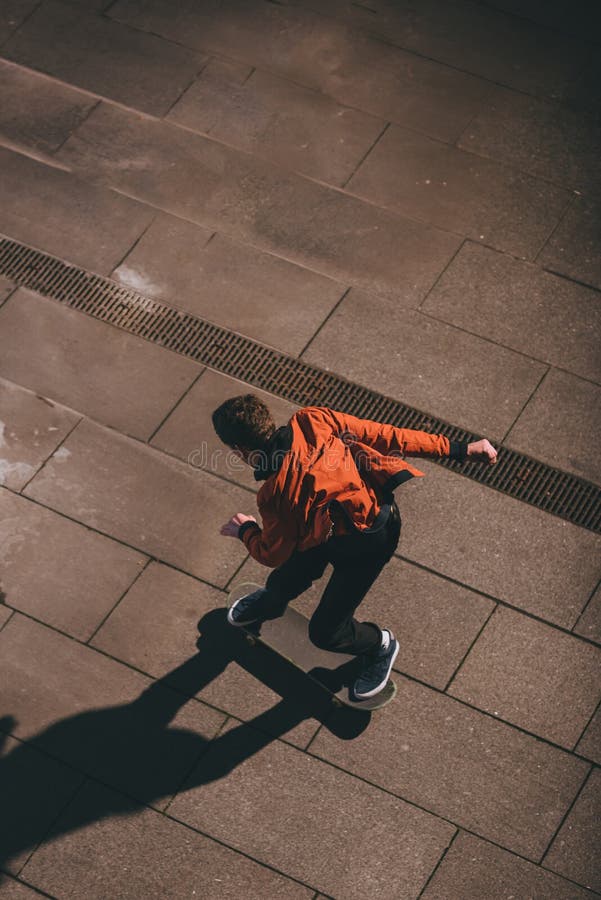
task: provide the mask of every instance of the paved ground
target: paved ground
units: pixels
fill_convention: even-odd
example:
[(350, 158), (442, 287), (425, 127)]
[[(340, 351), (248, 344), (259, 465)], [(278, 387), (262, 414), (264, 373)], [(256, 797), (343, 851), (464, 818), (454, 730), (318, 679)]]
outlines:
[[(366, 603), (366, 616), (392, 626), (401, 638), (395, 703), (372, 717), (334, 715), (285, 668), (255, 654), (223, 624), (227, 587), (242, 575), (263, 577), (240, 545), (219, 537), (217, 528), (233, 511), (254, 511), (251, 479), (211, 456), (210, 410), (245, 385), (4, 280), (0, 281), (0, 487), (3, 603), (0, 608), (3, 851), (0, 896), (75, 898), (441, 898), (584, 898), (601, 891), (598, 845), (601, 739), (601, 537), (446, 470), (428, 465), (427, 478), (398, 490), (405, 530), (399, 551)], [(599, 133), (601, 19), (598, 5), (576, 0), (273, 0), (6, 0), (0, 12), (0, 232), (368, 386), (571, 473), (600, 484), (601, 291)], [(279, 422), (294, 410), (282, 398), (272, 398)]]

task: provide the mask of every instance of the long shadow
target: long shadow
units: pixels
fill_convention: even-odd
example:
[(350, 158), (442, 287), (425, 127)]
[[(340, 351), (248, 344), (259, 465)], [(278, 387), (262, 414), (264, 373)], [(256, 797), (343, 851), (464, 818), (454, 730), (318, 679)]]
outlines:
[[(51, 827), (52, 838), (108, 816), (130, 813), (147, 805), (159, 806), (178, 792), (221, 779), (250, 757), (309, 717), (318, 720), (341, 739), (349, 740), (361, 733), (369, 724), (370, 713), (346, 709), (332, 710), (328, 695), (295, 668), (263, 647), (250, 647), (243, 634), (227, 625), (224, 609), (214, 609), (199, 622), (198, 653), (146, 689), (133, 702), (105, 708), (92, 709), (57, 722), (16, 746), (0, 733), (0, 753), (3, 743), (8, 751), (0, 759), (0, 790), (3, 824), (0, 828), (0, 866), (10, 872), (10, 860), (38, 845)], [(276, 705), (252, 719), (211, 740), (195, 732), (170, 725), (176, 714), (190, 699), (220, 675), (235, 662), (282, 697)], [(57, 807), (69, 801), (81, 780), (81, 772), (115, 790), (82, 790), (53, 824)], [(8, 714), (0, 720), (0, 732), (11, 733), (17, 721)], [(51, 765), (47, 756), (60, 760), (65, 766)]]

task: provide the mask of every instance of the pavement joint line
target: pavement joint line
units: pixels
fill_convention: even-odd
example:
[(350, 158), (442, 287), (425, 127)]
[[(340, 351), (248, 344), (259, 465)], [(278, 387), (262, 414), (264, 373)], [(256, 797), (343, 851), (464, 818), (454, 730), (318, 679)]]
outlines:
[(194, 759), (185, 771), (179, 781), (176, 788), (173, 792), (168, 801), (160, 811), (168, 816), (170, 808), (175, 800), (183, 790), (188, 780), (198, 765), (201, 764), (202, 759), (208, 754), (215, 741), (219, 740), (223, 735), (231, 719), (231, 714), (225, 713), (222, 721), (211, 738), (207, 740), (206, 745)]
[(296, 358), (301, 360), (308, 349), (341, 305), (352, 289), (352, 285), (344, 289), (342, 294), (320, 324), (304, 346), (298, 354)]
[(501, 439), (501, 444), (505, 446), (505, 442), (510, 438), (511, 433), (519, 420), (532, 400), (538, 392), (549, 374), (554, 367), (548, 363), (543, 363), (546, 367), (546, 368), (531, 392), (522, 405), (514, 419)]
[[(563, 190), (569, 193), (567, 200), (557, 219), (556, 223), (550, 228), (547, 237), (543, 240), (539, 249), (534, 255), (532, 262), (538, 266), (538, 260), (552, 238), (558, 231), (561, 225), (564, 221), (568, 213), (572, 208), (576, 196), (585, 196), (582, 192), (574, 187), (568, 188), (563, 187)], [(559, 187), (552, 182), (549, 182), (549, 185)]]
[[(577, 748), (578, 743), (582, 740), (588, 728), (597, 714), (601, 709), (601, 697), (596, 706), (590, 716), (588, 720), (582, 730), (581, 734), (575, 742), (573, 747), (571, 748), (571, 752), (575, 754), (578, 753)], [(592, 764), (595, 765), (595, 761), (589, 757), (584, 757), (589, 759)], [(578, 754), (582, 757), (582, 752)], [(601, 763), (597, 764), (601, 766)]]
[(601, 295), (601, 287), (592, 283), (581, 280), (556, 270), (550, 267), (541, 267), (542, 271), (571, 283), (584, 287)]
[(124, 589), (111, 608), (101, 620), (90, 636), (85, 641), (81, 641), (86, 645), (92, 647), (92, 642), (111, 615), (114, 613), (124, 598), (134, 586), (151, 564), (151, 559), (147, 558), (139, 568), (129, 585)]
[(42, 472), (49, 460), (53, 457), (57, 450), (61, 449), (63, 447), (64, 443), (73, 433), (83, 420), (84, 416), (80, 413), (80, 417), (68, 431), (50, 453), (43, 461), (41, 465), (21, 487), (18, 491), (14, 491), (19, 495), (26, 496), (24, 493), (27, 488), (38, 474)]
[(391, 124), (389, 121), (385, 121), (384, 125), (370, 146), (361, 157), (353, 170), (343, 182), (340, 186), (345, 191), (349, 182), (359, 170), (389, 128)]
[[(575, 806), (583, 791), (586, 785), (590, 779), (594, 770), (600, 768), (592, 763), (573, 799), (566, 810), (548, 844), (538, 862), (543, 868), (545, 859), (558, 836), (564, 824)], [(548, 869), (550, 872), (555, 870)]]
[[(149, 222), (138, 236), (128, 248), (124, 254), (112, 268), (109, 277), (118, 284), (120, 283), (119, 279), (116, 275), (117, 270), (121, 267), (150, 229), (160, 217), (160, 212), (155, 212), (155, 213)], [(100, 103), (100, 102), (93, 108), (96, 109)]]
[(10, 881), (13, 881), (27, 888), (36, 894), (42, 897), (48, 898), (48, 900), (60, 900), (56, 896), (48, 893), (42, 889), (34, 885), (22, 878), (21, 873), (17, 876), (5, 869), (0, 869), (0, 872), (6, 876)]
[[(533, 257), (532, 263), (536, 265), (540, 265), (539, 260), (548, 245), (560, 228), (569, 213), (575, 205), (577, 201), (577, 197), (583, 195), (572, 190), (571, 197), (560, 215), (558, 220), (537, 252)], [(576, 280), (564, 275), (562, 275), (567, 280)], [(540, 267), (545, 271), (544, 265)], [(555, 275), (560, 273), (551, 273)]]
[(585, 612), (588, 608), (596, 593), (601, 587), (601, 577), (596, 586), (592, 591), (588, 599), (582, 609), (571, 630), (573, 632), (580, 621)]
[(152, 442), (167, 420), (175, 411), (203, 375), (207, 370), (206, 367), (202, 367), (198, 373), (194, 377), (188, 386), (159, 422), (147, 439), (146, 443), (151, 446), (155, 447), (160, 450), (161, 448), (155, 446)]
[(11, 31), (9, 33), (5, 40), (0, 41), (0, 51), (3, 50), (16, 34), (20, 31), (23, 26), (43, 4), (45, 0), (39, 0), (33, 6), (25, 15), (16, 27)]
[(446, 694), (448, 694), (449, 689), (461, 670), (463, 665), (485, 629), (488, 625), (494, 614), (498, 608), (498, 604), (492, 607), (492, 608), (477, 632), (474, 638), (465, 652), (442, 690)]
[[(6, 238), (0, 241), (4, 246), (3, 272), (10, 278), (55, 303), (62, 303), (96, 319), (191, 359), (198, 364), (232, 376), (297, 404), (316, 403), (344, 406), (347, 411), (373, 418), (380, 414), (395, 418), (397, 424), (442, 432), (454, 439), (470, 439), (468, 432), (422, 410), (415, 409), (365, 386), (211, 322), (117, 284), (111, 279), (63, 262), (58, 258)], [(440, 461), (448, 469), (573, 523), (596, 531), (595, 519), (601, 510), (599, 486), (580, 477), (500, 445), (500, 467), (484, 472), (469, 465), (459, 468)], [(233, 356), (224, 358), (223, 341), (234, 341)], [(132, 321), (123, 321), (123, 308), (135, 313)], [(288, 385), (282, 388), (282, 375), (288, 378)], [(192, 339), (190, 330), (193, 326), (197, 335)], [(241, 354), (247, 357), (241, 369)], [(160, 328), (168, 332), (161, 337)], [(277, 374), (278, 366), (285, 370)]]
[(4, 622), (0, 624), (0, 633), (4, 629), (14, 616), (16, 612), (14, 608), (9, 606), (3, 601), (0, 604), (0, 609), (6, 609), (10, 612), (8, 616)]
[(68, 768), (71, 771), (75, 771), (78, 775), (82, 775), (81, 781), (71, 792), (66, 800), (60, 805), (58, 813), (52, 818), (50, 824), (41, 837), (35, 844), (27, 855), (25, 861), (19, 866), (19, 876), (37, 851), (46, 841), (58, 821), (72, 802), (82, 790), (86, 783), (87, 776), (72, 767), (59, 758), (51, 755), (40, 749), (34, 744), (15, 737), (11, 735), (14, 739), (18, 740), (20, 744), (25, 744), (48, 758), (52, 758)]
[(452, 144), (456, 149), (463, 149), (460, 145), (461, 140), (469, 129), (480, 115), (485, 111), (494, 91), (498, 89), (495, 85), (490, 84), (487, 90), (481, 99), (479, 108), (473, 114), (466, 125), (462, 129)]
[(430, 873), (430, 874), (416, 898), (414, 900), (420, 900), (426, 891), (431, 881), (432, 881), (462, 829), (458, 827), (447, 845), (443, 850), (437, 862)]
[(84, 125), (97, 108), (99, 107), (102, 101), (98, 98), (95, 103), (92, 104), (83, 117), (73, 128), (60, 143), (57, 147), (53, 148), (50, 153), (51, 156), (56, 156), (79, 127)]
[(188, 91), (198, 80), (209, 64), (211, 59), (209, 55), (203, 62), (199, 69), (194, 74), (178, 96), (172, 101), (167, 110), (163, 112), (161, 118), (166, 120), (170, 113), (177, 104), (185, 95)]
[[(430, 318), (436, 318), (437, 321), (445, 322), (445, 324), (452, 324), (429, 314), (422, 309), (424, 305), (441, 280), (468, 242), (471, 242), (466, 237), (459, 245), (437, 276), (420, 301), (414, 308), (416, 311), (428, 316)], [(471, 334), (473, 332), (466, 332)]]

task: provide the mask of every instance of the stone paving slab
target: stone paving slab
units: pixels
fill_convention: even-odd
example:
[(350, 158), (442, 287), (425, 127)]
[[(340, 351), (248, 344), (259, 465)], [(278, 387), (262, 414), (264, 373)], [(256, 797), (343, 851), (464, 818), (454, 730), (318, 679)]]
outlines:
[[(83, 782), (83, 776), (58, 761), (40, 752), (27, 743), (20, 742), (2, 733), (0, 739), (2, 754), (0, 761), (0, 779), (3, 808), (3, 833), (0, 851), (0, 867), (17, 875), (31, 852), (43, 837), (59, 813)], [(0, 872), (0, 897), (11, 896), (11, 892), (6, 888), (12, 883), (4, 881)], [(0, 719), (0, 727), (3, 732), (13, 726), (9, 715)], [(31, 816), (31, 800), (35, 796), (36, 810), (35, 816)], [(19, 895), (15, 890), (12, 894), (16, 899)], [(23, 896), (27, 896), (24, 888)]]
[(570, 749), (578, 742), (601, 698), (601, 650), (513, 610), (498, 608), (473, 646), (449, 688), (449, 693), (540, 736)]
[[(358, 615), (359, 620), (376, 622), (382, 627), (390, 627), (400, 643), (400, 651), (394, 669), (440, 689), (444, 689), (494, 608), (493, 602), (463, 587), (394, 557), (383, 571), (362, 603)], [(306, 592), (291, 604), (309, 618), (315, 610), (332, 572), (328, 565), (325, 575)], [(269, 571), (249, 557), (235, 577), (235, 583), (251, 582), (263, 584)]]
[[(174, 817), (302, 881), (327, 894), (352, 899), (370, 895), (398, 900), (416, 897), (454, 833), (453, 826), (279, 741), (266, 746), (262, 736), (246, 725), (230, 726), (204, 757), (168, 811)], [(207, 771), (228, 773), (226, 778), (206, 784)]]
[[(155, 683), (124, 665), (21, 615), (15, 615), (0, 633), (4, 709), (17, 719), (10, 732), (56, 758), (147, 804), (163, 808), (224, 722), (224, 715), (196, 701), (191, 701), (160, 683)], [(36, 797), (28, 796), (29, 814), (34, 815)], [(35, 658), (35, 667), (28, 663)]]
[(214, 138), (329, 184), (343, 186), (386, 126), (385, 121), (352, 108), (343, 106), (324, 95), (271, 74), (254, 69), (247, 80), (241, 83), (241, 73), (248, 68), (215, 61), (211, 62), (170, 111), (168, 119), (198, 131), (209, 134)]
[[(238, 395), (252, 393), (268, 404), (277, 426), (285, 425), (298, 409), (293, 404), (258, 389), (253, 386), (207, 368), (198, 380), (164, 422), (151, 441), (152, 445), (178, 457), (196, 468), (201, 468), (251, 489), (255, 495), (261, 485), (254, 479), (253, 470), (235, 455), (222, 443), (214, 432), (211, 416), (213, 411), (225, 400)], [(246, 501), (246, 508), (253, 503), (250, 497)]]
[(575, 632), (585, 637), (598, 643), (601, 643), (601, 586), (599, 586), (592, 596), (590, 601), (574, 628)]
[(428, 477), (410, 482), (397, 491), (397, 499), (404, 522), (403, 543), (400, 553), (409, 559), (560, 626), (571, 629), (598, 583), (601, 536), (595, 534), (426, 461), (419, 460)]
[(23, 877), (41, 889), (57, 896), (86, 897), (95, 900), (109, 896), (118, 900), (148, 897), (188, 898), (195, 895), (224, 900), (243, 896), (253, 900), (263, 900), (267, 897), (279, 900), (311, 900), (312, 891), (151, 810), (138, 811), (128, 798), (100, 785), (88, 783), (57, 823), (49, 840), (38, 849), (24, 870)]
[(422, 895), (423, 900), (449, 900), (453, 898), (464, 900), (505, 900), (509, 897), (536, 900), (586, 900), (593, 897), (590, 893), (574, 884), (474, 836), (464, 832), (460, 832)]
[(52, 512), (22, 497), (0, 489), (0, 546), (2, 550), (3, 568), (0, 583), (6, 604), (81, 640), (88, 640), (120, 597), (139, 574), (146, 561), (143, 555)]
[(89, 179), (100, 181), (154, 206), (283, 257), (346, 283), (358, 284), (394, 297), (406, 304), (421, 299), (459, 246), (459, 238), (405, 219), (233, 149), (168, 123), (140, 117), (108, 104), (101, 104), (60, 150), (57, 157)]
[(368, 729), (351, 742), (340, 742), (323, 728), (311, 745), (312, 753), (413, 803), (533, 860), (539, 860), (579, 789), (589, 768), (585, 762), (431, 689), (397, 675), (397, 696), (385, 712), (373, 718)]
[(3, 47), (3, 55), (24, 65), (44, 71), (98, 94), (109, 97), (152, 114), (163, 115), (187, 87), (203, 65), (204, 57), (181, 46), (176, 46), (156, 36), (136, 32), (104, 17), (91, 15), (69, 3), (46, 0)]
[(117, 265), (127, 251), (150, 223), (154, 214), (152, 210), (130, 199), (87, 183), (60, 169), (53, 169), (34, 160), (0, 148), (0, 190), (2, 197), (0, 212), (0, 231), (13, 239), (58, 256), (74, 264), (89, 268), (99, 274), (107, 274)]
[(207, 230), (169, 216), (159, 216), (116, 270), (113, 277), (149, 296), (155, 297), (208, 320), (294, 355), (300, 353), (345, 291), (344, 285), (285, 260), (217, 234), (207, 243)]
[(595, 768), (554, 841), (544, 860), (545, 866), (597, 892), (601, 892), (601, 866), (598, 853), (590, 852), (598, 837), (598, 828), (601, 815), (601, 770)]
[[(335, 14), (407, 49), (528, 93), (556, 96), (561, 94), (565, 87), (580, 71), (587, 44), (558, 33), (548, 32), (521, 18), (509, 17), (492, 8), (490, 3), (475, 5), (467, 0), (450, 5), (441, 0), (429, 0), (416, 6), (408, 0), (370, 0), (369, 6), (337, 0), (328, 0), (325, 9), (330, 14)], [(290, 0), (294, 4), (324, 11), (324, 4), (318, 4), (318, 0)], [(585, 30), (582, 37), (590, 38)]]
[(200, 7), (174, 9), (168, 2), (141, 3), (136, 0), (120, 0), (108, 12), (112, 18), (204, 51), (214, 52), (252, 66), (269, 69), (272, 73), (303, 86), (315, 89), (335, 100), (390, 121), (395, 121), (445, 140), (454, 140), (476, 112), (489, 87), (487, 83), (466, 73), (445, 67), (434, 61), (392, 46), (325, 16), (323, 5), (316, 11), (287, 8), (282, 4), (255, 3), (250, 10), (243, 0), (219, 5), (217, 15), (215, 5), (207, 2)]
[(515, 168), (476, 155), (396, 126), (391, 126), (361, 165), (348, 184), (348, 191), (377, 205), (455, 233), (459, 233), (520, 257), (533, 259), (558, 223), (571, 197), (567, 191), (536, 179)]
[(56, 302), (20, 287), (0, 310), (0, 374), (33, 390), (43, 393), (127, 434), (144, 439), (148, 439), (202, 370), (198, 363)]
[(56, 150), (85, 117), (96, 103), (96, 99), (67, 85), (59, 83), (39, 74), (1, 60), (0, 65), (0, 143), (8, 140), (16, 144), (48, 152)]
[(487, 341), (416, 311), (403, 308), (391, 298), (366, 294), (353, 289), (343, 300), (303, 354), (303, 359), (378, 391), (493, 440), (500, 440), (511, 426), (545, 373), (544, 365), (499, 345)]
[(576, 747), (576, 752), (601, 765), (601, 710), (598, 708), (579, 742)]
[[(227, 595), (163, 565), (151, 563), (109, 617), (92, 641), (92, 645), (198, 699), (247, 721), (260, 716), (279, 702), (278, 687), (285, 688), (275, 674), (266, 675), (255, 648), (250, 649), (240, 633), (226, 623)], [(299, 723), (286, 732), (286, 740), (304, 748), (315, 734), (319, 723), (310, 720), (304, 721), (299, 710)]]
[(601, 382), (601, 360), (599, 352), (599, 335), (601, 331), (601, 304), (598, 292), (547, 272), (536, 266), (467, 241), (422, 304), (421, 309), (430, 315), (530, 356), (594, 381)]
[(551, 369), (528, 403), (508, 434), (505, 442), (507, 446), (601, 485), (601, 462), (591, 450), (601, 439), (601, 386), (561, 371)]
[(230, 515), (229, 511), (248, 507), (250, 498), (247, 491), (178, 461), (156, 450), (88, 421), (84, 420), (63, 444), (60, 455), (51, 457), (45, 467), (27, 487), (26, 495), (139, 550), (220, 586), (224, 585), (246, 557), (246, 550), (240, 542), (223, 539), (218, 530)]
[(575, 197), (556, 231), (547, 243), (538, 259), (539, 263), (548, 269), (601, 289), (601, 255), (599, 251), (598, 235), (601, 228), (601, 201), (596, 195), (592, 194), (587, 196)]
[(14, 490), (20, 491), (81, 418), (75, 413), (6, 379), (0, 379), (0, 405), (1, 409), (0, 432), (0, 484)]
[(566, 187), (587, 191), (592, 183), (599, 183), (598, 147), (601, 141), (601, 129), (594, 119), (583, 116), (581, 112), (555, 103), (497, 87), (487, 98), (482, 110), (468, 126), (458, 143), (461, 148), (509, 164), (533, 175)]

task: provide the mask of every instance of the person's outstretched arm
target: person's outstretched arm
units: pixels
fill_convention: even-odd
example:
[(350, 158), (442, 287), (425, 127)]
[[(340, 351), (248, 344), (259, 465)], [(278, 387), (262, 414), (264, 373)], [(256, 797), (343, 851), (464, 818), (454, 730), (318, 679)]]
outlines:
[(443, 435), (416, 430), (399, 428), (391, 425), (357, 417), (325, 408), (313, 408), (313, 414), (321, 414), (326, 422), (337, 431), (342, 439), (358, 441), (372, 447), (383, 454), (437, 458), (450, 457), (462, 460), (467, 459), (494, 464), (497, 459), (497, 451), (486, 438), (475, 442), (453, 442)]

